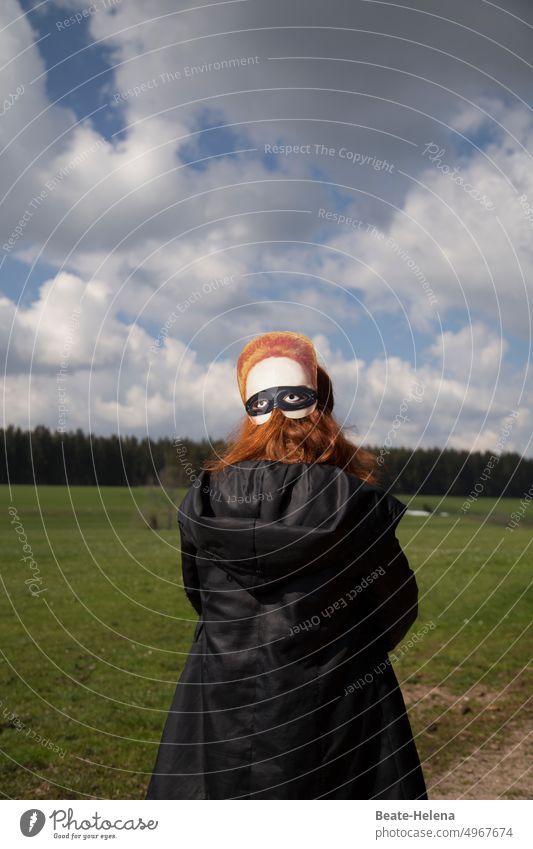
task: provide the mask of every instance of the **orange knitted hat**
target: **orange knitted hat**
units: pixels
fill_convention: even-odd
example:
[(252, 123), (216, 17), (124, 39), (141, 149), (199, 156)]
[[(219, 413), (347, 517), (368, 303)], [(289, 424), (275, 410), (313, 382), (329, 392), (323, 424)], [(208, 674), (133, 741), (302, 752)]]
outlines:
[(262, 360), (268, 357), (288, 357), (299, 362), (305, 370), (310, 386), (317, 390), (317, 365), (316, 352), (313, 344), (307, 336), (296, 332), (288, 331), (273, 331), (259, 335), (248, 342), (241, 351), (237, 361), (237, 381), (243, 403), (246, 403), (246, 382), (248, 374), (252, 367)]

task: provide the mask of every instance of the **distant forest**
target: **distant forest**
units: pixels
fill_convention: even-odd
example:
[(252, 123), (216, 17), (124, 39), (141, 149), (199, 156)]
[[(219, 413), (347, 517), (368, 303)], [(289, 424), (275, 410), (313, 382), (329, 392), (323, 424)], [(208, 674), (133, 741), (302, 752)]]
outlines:
[[(79, 430), (68, 432), (51, 431), (42, 425), (28, 432), (11, 426), (1, 430), (3, 448), (0, 469), (1, 483), (55, 485), (139, 486), (161, 484), (165, 487), (187, 487), (201, 469), (203, 461), (225, 450), (223, 439), (210, 442), (206, 439), (196, 441), (186, 437), (180, 438), (139, 439), (134, 436), (96, 436)], [(515, 453), (468, 452), (451, 449), (391, 447), (386, 454), (382, 472), (382, 484), (393, 491), (408, 494), (431, 494), (468, 495), (472, 492), (493, 497), (522, 497), (533, 481), (533, 459), (526, 459)], [(364, 445), (366, 449), (380, 455), (380, 446)]]

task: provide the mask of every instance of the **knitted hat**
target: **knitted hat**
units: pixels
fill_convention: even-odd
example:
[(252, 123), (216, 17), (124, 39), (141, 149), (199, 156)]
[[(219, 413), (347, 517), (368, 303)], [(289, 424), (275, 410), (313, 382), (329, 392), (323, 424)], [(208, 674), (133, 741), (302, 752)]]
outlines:
[(309, 386), (317, 390), (317, 360), (314, 345), (308, 337), (300, 333), (289, 331), (271, 331), (255, 337), (247, 343), (241, 351), (237, 361), (237, 380), (240, 393), (243, 403), (246, 403), (246, 383), (248, 374), (255, 365), (266, 358), (275, 357), (287, 357), (300, 363), (305, 372)]

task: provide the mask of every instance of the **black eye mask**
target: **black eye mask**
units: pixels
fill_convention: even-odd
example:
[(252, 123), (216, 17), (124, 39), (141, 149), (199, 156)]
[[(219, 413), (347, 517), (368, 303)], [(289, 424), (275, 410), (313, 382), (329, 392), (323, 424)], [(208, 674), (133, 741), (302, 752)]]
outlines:
[(283, 411), (289, 411), (300, 410), (312, 405), (317, 399), (317, 392), (313, 389), (306, 386), (300, 385), (298, 386), (287, 386), (271, 387), (260, 391), (251, 396), (245, 403), (245, 407), (249, 416), (257, 416), (269, 413), (276, 407)]

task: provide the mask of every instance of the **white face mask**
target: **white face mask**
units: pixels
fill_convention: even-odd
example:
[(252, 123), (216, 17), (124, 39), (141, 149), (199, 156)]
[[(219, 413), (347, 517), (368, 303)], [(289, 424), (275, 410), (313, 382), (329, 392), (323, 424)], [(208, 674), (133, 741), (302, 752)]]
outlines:
[(271, 417), (274, 406), (278, 407), (287, 418), (301, 418), (312, 412), (317, 407), (316, 387), (312, 385), (301, 363), (289, 357), (267, 357), (252, 367), (248, 374), (246, 382), (246, 401), (247, 411), (252, 421), (258, 425), (265, 423)]

